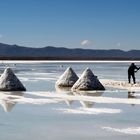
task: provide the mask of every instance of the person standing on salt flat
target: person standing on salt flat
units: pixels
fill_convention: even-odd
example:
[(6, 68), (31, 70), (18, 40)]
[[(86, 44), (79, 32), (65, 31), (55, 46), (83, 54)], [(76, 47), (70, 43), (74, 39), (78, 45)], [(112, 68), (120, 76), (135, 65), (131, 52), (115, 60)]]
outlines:
[(139, 68), (133, 63), (132, 62), (128, 69), (128, 82), (131, 83), (131, 76), (133, 80), (134, 85), (136, 83), (135, 72), (137, 72), (140, 68)]

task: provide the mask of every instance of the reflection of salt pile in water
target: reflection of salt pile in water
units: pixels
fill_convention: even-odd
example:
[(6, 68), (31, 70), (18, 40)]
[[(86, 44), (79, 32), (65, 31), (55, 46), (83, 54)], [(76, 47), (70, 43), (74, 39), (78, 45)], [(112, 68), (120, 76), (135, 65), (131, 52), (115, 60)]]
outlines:
[(9, 93), (8, 94), (8, 95), (4, 93), (0, 93), (3, 95), (1, 96), (5, 96), (1, 99), (0, 100), (0, 104), (3, 108), (5, 112), (10, 112), (16, 104), (16, 102), (12, 100), (19, 98), (17, 97), (19, 96), (23, 96), (23, 93), (19, 92), (13, 92), (15, 93), (11, 92)]
[[(104, 92), (94, 91), (89, 91), (91, 92), (85, 91), (78, 91), (73, 93), (76, 95), (80, 95), (84, 97), (84, 96), (87, 97), (97, 97), (102, 95), (103, 93)], [(89, 108), (93, 107), (94, 103), (95, 102), (87, 101), (80, 101), (81, 105), (84, 107)]]
[(62, 74), (61, 76), (56, 83), (57, 86), (62, 87), (72, 87), (74, 84), (78, 79), (78, 77), (71, 67), (68, 67), (64, 73), (63, 72), (63, 76)]
[[(69, 95), (73, 95), (73, 92), (72, 92), (70, 87), (68, 87), (60, 88), (56, 86), (56, 93), (61, 94), (62, 94), (66, 95), (64, 94)], [(64, 98), (65, 103), (69, 106), (74, 102), (73, 100), (65, 99)]]
[(6, 68), (3, 74), (1, 75), (0, 80), (0, 90), (3, 91), (25, 91), (26, 90), (22, 83), (20, 81), (13, 72), (10, 68)]
[(15, 105), (17, 103), (13, 102), (12, 102), (7, 99), (3, 99), (1, 102), (1, 106), (2, 106), (5, 112), (10, 112)]
[(73, 86), (72, 89), (73, 91), (78, 90), (105, 90), (104, 86), (101, 84), (97, 77), (97, 75), (96, 77), (88, 67), (83, 73), (81, 76)]
[[(64, 102), (65, 100), (65, 102), (69, 107), (74, 101), (78, 101), (74, 98), (76, 97), (76, 98), (80, 97), (80, 96), (84, 98), (85, 96), (85, 98), (90, 97), (97, 97), (102, 95), (103, 93), (103, 91), (82, 91), (84, 90), (80, 91), (81, 90), (73, 92), (69, 89), (71, 88), (60, 88), (56, 87), (56, 93), (61, 94), (61, 95), (63, 99)], [(83, 107), (90, 108), (95, 104), (93, 103), (95, 102), (91, 101), (78, 100)], [(63, 98), (63, 95), (69, 95), (65, 98)], [(73, 99), (71, 99), (72, 95), (73, 97)], [(70, 100), (69, 98), (70, 97)]]

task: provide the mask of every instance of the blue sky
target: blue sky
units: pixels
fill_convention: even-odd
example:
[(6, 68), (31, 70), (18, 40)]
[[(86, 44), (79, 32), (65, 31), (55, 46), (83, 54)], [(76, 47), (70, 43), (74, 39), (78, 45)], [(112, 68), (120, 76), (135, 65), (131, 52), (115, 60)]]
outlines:
[(0, 0), (0, 42), (10, 44), (16, 44), (24, 46), (35, 47), (53, 46), (60, 47), (77, 48), (100, 49), (121, 49), (126, 50), (135, 49), (139, 49), (140, 43), (140, 0)]

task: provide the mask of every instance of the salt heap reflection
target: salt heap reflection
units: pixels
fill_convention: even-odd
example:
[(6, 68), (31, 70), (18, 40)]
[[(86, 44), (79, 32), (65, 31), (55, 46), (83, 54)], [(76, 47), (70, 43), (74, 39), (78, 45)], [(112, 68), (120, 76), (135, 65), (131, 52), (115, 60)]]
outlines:
[[(64, 89), (59, 88), (59, 90), (57, 87), (56, 91), (59, 96), (55, 95), (60, 98), (61, 98), (61, 102), (65, 102), (67, 104), (69, 101), (69, 105), (72, 105), (68, 108), (66, 108), (64, 107), (56, 109), (58, 111), (62, 113), (76, 114), (91, 115), (95, 115), (107, 113), (108, 114), (112, 114), (121, 113), (122, 111), (121, 109), (111, 108), (106, 108), (96, 107), (95, 104), (100, 102), (100, 98), (104, 98), (105, 97), (100, 97), (103, 93), (105, 91), (78, 91), (72, 92), (71, 90), (62, 88)], [(80, 103), (80, 107), (76, 104), (73, 103)]]
[[(103, 93), (103, 91), (77, 91), (73, 93), (76, 95), (81, 96), (85, 96), (98, 97), (102, 95)], [(92, 108), (94, 104), (94, 102), (88, 101), (80, 101), (81, 105), (84, 107), (88, 108)]]
[(22, 92), (1, 92), (0, 95), (1, 93), (0, 100), (0, 104), (3, 108), (5, 112), (11, 112), (11, 111), (16, 104), (18, 102), (13, 101), (14, 99), (18, 99), (20, 97), (24, 95), (24, 93)]
[[(56, 93), (66, 95), (70, 96), (68, 95), (75, 97), (80, 97), (78, 96), (85, 97), (83, 96), (88, 97), (98, 97), (102, 95), (103, 93), (103, 91), (71, 91), (71, 89), (69, 88), (64, 88), (56, 87)], [(71, 104), (75, 102), (73, 101), (79, 101), (82, 106), (82, 107), (89, 108), (93, 107), (94, 103), (93, 101), (88, 101), (78, 100), (72, 99), (74, 100), (66, 98), (64, 100), (65, 102), (68, 106), (73, 105)]]
[[(56, 89), (56, 93), (59, 94), (70, 95), (74, 95), (72, 91), (71, 92), (71, 87), (61, 87), (61, 88), (57, 86), (55, 87)], [(67, 99), (64, 99), (64, 101), (68, 106), (73, 105), (71, 104), (75, 101), (73, 100), (69, 99), (71, 100)]]

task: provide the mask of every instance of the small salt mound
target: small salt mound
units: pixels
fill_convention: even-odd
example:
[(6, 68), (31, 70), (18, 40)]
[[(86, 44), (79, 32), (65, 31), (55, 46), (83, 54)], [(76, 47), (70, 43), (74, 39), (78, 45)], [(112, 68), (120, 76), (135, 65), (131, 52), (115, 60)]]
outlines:
[(97, 77), (97, 75), (96, 77), (88, 67), (83, 73), (81, 76), (73, 86), (72, 89), (73, 91), (78, 90), (105, 90), (104, 86), (101, 84)]
[(74, 84), (78, 79), (78, 77), (71, 67), (68, 67), (66, 70), (61, 76), (56, 83), (57, 86), (62, 87), (72, 87)]
[(6, 68), (3, 74), (1, 75), (0, 80), (0, 91), (26, 91), (26, 89), (20, 81), (13, 72), (10, 68)]

